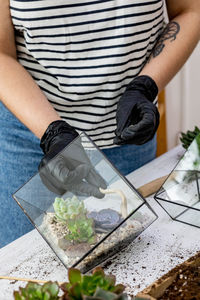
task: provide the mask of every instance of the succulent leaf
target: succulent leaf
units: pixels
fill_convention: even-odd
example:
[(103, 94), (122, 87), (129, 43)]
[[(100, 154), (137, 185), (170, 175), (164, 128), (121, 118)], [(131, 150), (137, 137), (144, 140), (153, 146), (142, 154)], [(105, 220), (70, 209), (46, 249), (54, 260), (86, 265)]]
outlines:
[(86, 209), (85, 209), (83, 201), (81, 201), (75, 196), (71, 197), (73, 198), (68, 198), (64, 200), (63, 198), (56, 197), (54, 202), (53, 205), (55, 212), (55, 214), (57, 221), (65, 223), (69, 220), (75, 218), (77, 215), (86, 213)]
[(114, 275), (105, 275), (105, 278), (110, 286), (114, 286), (116, 282), (116, 279)]
[(117, 298), (117, 295), (111, 292), (107, 291), (104, 290), (98, 287), (97, 287), (96, 291), (94, 295), (94, 297), (95, 297), (99, 298), (103, 300), (113, 300)]
[(70, 290), (71, 292), (71, 297), (72, 295), (73, 299), (78, 299), (76, 300), (80, 299), (81, 300), (82, 298), (81, 292), (81, 288), (80, 284), (76, 283), (74, 284), (73, 285)]
[(69, 281), (71, 284), (76, 283), (80, 283), (81, 281), (81, 274), (80, 270), (74, 268), (70, 268), (68, 272), (68, 275)]
[(70, 220), (68, 220), (67, 225), (69, 232), (65, 237), (67, 240), (72, 241), (78, 243), (86, 242), (90, 243), (94, 242), (94, 239), (91, 237), (93, 237), (95, 232), (94, 229), (93, 220), (89, 218), (84, 214), (83, 215), (79, 215), (75, 218)]
[(17, 300), (24, 300), (26, 299), (22, 296), (16, 291), (14, 291), (14, 299)]
[(114, 293), (119, 294), (123, 293), (124, 289), (125, 291), (125, 286), (121, 284), (117, 284), (114, 288), (113, 291)]
[(98, 276), (106, 277), (105, 276), (104, 270), (100, 267), (96, 267), (93, 271), (92, 275), (93, 273), (93, 277)]

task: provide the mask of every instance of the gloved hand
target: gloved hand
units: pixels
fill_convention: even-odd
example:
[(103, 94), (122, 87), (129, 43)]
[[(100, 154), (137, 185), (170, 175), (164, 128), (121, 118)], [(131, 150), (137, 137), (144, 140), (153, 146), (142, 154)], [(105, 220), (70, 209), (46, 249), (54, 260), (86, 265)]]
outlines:
[(124, 93), (120, 99), (118, 104), (116, 116), (117, 124), (117, 128), (115, 132), (116, 136), (114, 139), (114, 143), (118, 145), (127, 144), (133, 144), (140, 145), (145, 143), (152, 139), (158, 127), (160, 118), (159, 113), (157, 107), (153, 103), (158, 93), (158, 89), (156, 83), (149, 77), (145, 75), (137, 77), (129, 83)]
[[(77, 195), (86, 196), (93, 196), (98, 198), (102, 198), (105, 196), (99, 190), (100, 187), (104, 189), (106, 188), (106, 184), (103, 178), (96, 171), (90, 161), (82, 145), (80, 137), (73, 127), (72, 127), (64, 121), (59, 120), (51, 123), (48, 127), (41, 140), (40, 146), (42, 149), (45, 155), (39, 166), (39, 173), (42, 181), (49, 190), (57, 194), (61, 195), (68, 191), (72, 192)], [(64, 148), (68, 145), (68, 148)]]

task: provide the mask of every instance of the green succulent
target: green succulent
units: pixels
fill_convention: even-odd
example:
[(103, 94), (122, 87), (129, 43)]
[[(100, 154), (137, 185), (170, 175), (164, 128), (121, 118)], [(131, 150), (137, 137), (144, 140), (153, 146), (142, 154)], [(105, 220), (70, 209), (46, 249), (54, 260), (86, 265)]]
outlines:
[[(70, 268), (68, 271), (68, 276), (69, 282), (65, 282), (60, 287), (57, 282), (48, 282), (42, 285), (35, 283), (29, 282), (24, 289), (20, 287), (20, 291), (14, 291), (14, 299), (17, 300), (128, 300), (127, 296), (124, 292), (125, 286), (121, 284), (116, 284), (115, 275), (106, 275), (101, 267), (96, 267), (91, 275), (82, 275), (78, 269)], [(138, 299), (142, 300), (142, 298), (130, 298), (133, 299)]]
[(56, 300), (60, 299), (58, 296), (59, 290), (59, 286), (57, 282), (52, 282), (50, 281), (46, 283), (42, 285), (41, 285), (37, 283), (29, 282), (25, 287), (25, 288), (20, 287), (19, 290), (14, 292), (14, 299), (17, 300)]
[[(180, 141), (182, 142), (182, 146), (186, 149), (188, 148), (194, 139), (195, 138), (199, 135), (200, 131), (200, 130), (196, 125), (193, 131), (188, 130), (186, 133), (181, 132), (181, 134)], [(198, 145), (200, 145), (199, 142)]]
[(195, 138), (198, 146), (199, 156), (200, 154), (200, 134), (197, 134)]
[(87, 217), (86, 212), (87, 214), (87, 210), (85, 208), (83, 201), (81, 201), (75, 196), (71, 197), (73, 198), (68, 198), (65, 200), (61, 198), (56, 197), (53, 205), (55, 212), (55, 216), (58, 222), (62, 222), (62, 223), (66, 224), (67, 227), (69, 231), (69, 233), (64, 237), (68, 240), (75, 243), (80, 243), (84, 242), (93, 243), (94, 241), (94, 223), (93, 219)]
[(98, 287), (97, 288), (93, 296), (84, 296), (83, 300), (128, 300), (128, 298), (126, 294), (119, 294), (119, 295), (112, 292), (106, 291)]
[(93, 243), (95, 238), (94, 235), (95, 234), (94, 227), (94, 223), (93, 219), (89, 218), (84, 214), (80, 215), (77, 215), (76, 218), (75, 218), (68, 220), (67, 225), (69, 232), (65, 237), (65, 239), (75, 243), (80, 243), (84, 242)]
[(64, 293), (62, 297), (63, 300), (91, 300), (89, 299), (98, 300), (128, 300), (127, 295), (123, 293), (125, 288), (122, 284), (115, 285), (115, 276), (111, 275), (106, 275), (101, 267), (96, 267), (91, 275), (82, 275), (78, 269), (72, 269), (74, 268), (69, 269), (68, 274), (69, 282), (63, 284), (61, 287)]
[(54, 202), (53, 205), (55, 212), (55, 214), (57, 221), (64, 223), (67, 223), (69, 219), (70, 220), (76, 217), (77, 215), (84, 214), (86, 213), (86, 209), (85, 209), (83, 201), (81, 201), (75, 196), (71, 197), (73, 198), (69, 198), (65, 199), (56, 197)]

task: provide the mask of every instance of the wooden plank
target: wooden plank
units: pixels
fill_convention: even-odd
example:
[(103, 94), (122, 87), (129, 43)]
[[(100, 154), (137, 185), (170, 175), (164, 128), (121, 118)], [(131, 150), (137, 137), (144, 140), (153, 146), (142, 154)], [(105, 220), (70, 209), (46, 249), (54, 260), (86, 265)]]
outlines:
[(166, 112), (165, 95), (165, 91), (163, 90), (158, 96), (158, 108), (160, 115), (160, 123), (159, 127), (157, 131), (157, 154), (155, 155), (159, 156), (167, 151), (167, 139), (166, 120)]

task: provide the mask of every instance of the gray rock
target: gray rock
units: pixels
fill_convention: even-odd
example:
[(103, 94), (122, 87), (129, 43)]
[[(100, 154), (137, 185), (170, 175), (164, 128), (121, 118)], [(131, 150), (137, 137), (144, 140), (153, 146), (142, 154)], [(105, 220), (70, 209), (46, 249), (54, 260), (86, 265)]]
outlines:
[[(103, 209), (98, 212), (94, 211), (93, 211), (88, 214), (88, 217), (93, 219), (95, 224), (95, 228), (101, 232), (106, 232), (111, 230), (115, 228), (122, 220), (121, 215), (116, 211), (112, 209)], [(103, 229), (105, 230), (102, 230)]]

